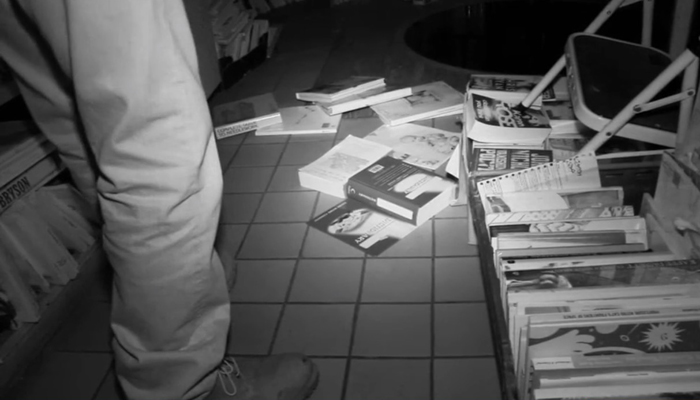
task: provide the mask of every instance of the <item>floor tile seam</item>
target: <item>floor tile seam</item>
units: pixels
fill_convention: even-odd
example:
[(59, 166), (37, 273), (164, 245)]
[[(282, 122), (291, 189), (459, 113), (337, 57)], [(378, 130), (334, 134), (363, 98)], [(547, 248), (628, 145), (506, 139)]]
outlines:
[(265, 198), (265, 195), (272, 183), (275, 174), (277, 170), (279, 165), (278, 165), (281, 158), (288, 145), (288, 140), (284, 144), (282, 150), (277, 158), (277, 162), (274, 166), (270, 178), (265, 187), (265, 190), (251, 218), (251, 222), (248, 228), (245, 233), (238, 250), (235, 254), (237, 256), (233, 257), (236, 259), (250, 231)]
[[(294, 265), (291, 277), (285, 294), (285, 298), (280, 311), (277, 323), (273, 332), (273, 336), (268, 351), (271, 355), (277, 341), (279, 332), (291, 294), (301, 258), (305, 243), (308, 237), (309, 231), (309, 226), (307, 225), (302, 238)], [(312, 214), (320, 199), (318, 193), (315, 197), (314, 203), (312, 207)]]
[(357, 327), (357, 323), (359, 319), (359, 315), (364, 286), (364, 282), (366, 273), (367, 255), (365, 254), (362, 260), (358, 289), (354, 305), (350, 336), (348, 346), (347, 356), (341, 388), (341, 395), (340, 400), (345, 400), (348, 388), (350, 375), (351, 362)]
[[(431, 258), (431, 283), (430, 328), (430, 356), (435, 356), (436, 341), (435, 316), (436, 278), (436, 263), (435, 258)], [(434, 400), (435, 392), (435, 385), (434, 362), (433, 358), (431, 357), (429, 375), (429, 392), (430, 400)], [(433, 219), (432, 223), (433, 235), (433, 249), (435, 245), (435, 236), (434, 232), (435, 228), (435, 223)]]
[[(234, 160), (237, 156), (241, 150), (242, 144), (242, 143), (235, 145), (236, 149), (233, 153), (233, 154), (228, 161), (225, 166), (222, 167), (222, 178), (231, 166), (232, 165)], [(217, 155), (218, 153), (218, 148), (217, 150)]]
[[(275, 143), (246, 143), (247, 138), (244, 138), (244, 141), (238, 145), (238, 148), (231, 159), (228, 166), (227, 171), (230, 169), (249, 168), (276, 167), (279, 163), (283, 154), (286, 149), (290, 139), (288, 136), (283, 142)], [(270, 145), (283, 145), (282, 150), (278, 156), (275, 164), (268, 164), (246, 165), (233, 165), (236, 158), (240, 153), (244, 147), (253, 146), (267, 146)], [(251, 134), (255, 134), (255, 131), (252, 131)], [(269, 187), (269, 181), (268, 184)]]
[[(268, 302), (264, 301), (231, 301), (231, 305), (280, 305), (284, 304), (297, 305), (352, 305), (359, 304), (355, 301), (330, 301), (326, 302), (320, 301), (296, 301), (287, 300), (283, 301), (272, 301)], [(461, 305), (486, 304), (486, 300), (472, 301), (437, 301), (433, 302), (429, 301), (424, 302), (416, 301), (368, 301), (370, 302), (360, 301), (359, 305), (441, 305)]]
[(298, 258), (294, 265), (291, 277), (286, 291), (285, 296), (284, 302), (278, 304), (282, 305), (281, 306), (276, 324), (273, 330), (272, 336), (272, 340), (270, 342), (267, 354), (273, 354), (273, 350), (276, 342), (277, 342), (279, 333), (283, 320), (287, 306), (290, 295), (293, 287), (295, 276), (297, 272), (299, 262)]
[[(114, 368), (114, 361), (112, 361), (109, 367), (105, 372), (104, 376), (102, 378), (97, 386), (95, 391), (93, 395), (92, 395), (90, 399), (93, 400), (102, 400), (97, 397), (99, 395), (102, 388), (107, 382)], [(118, 390), (120, 389), (116, 388), (114, 389)]]
[[(289, 257), (276, 257), (268, 258), (264, 257), (246, 258), (237, 258), (237, 260), (244, 261), (259, 261), (266, 260), (270, 261), (277, 260), (294, 260), (298, 259), (307, 260), (320, 260), (324, 259), (335, 260), (352, 260), (363, 259), (366, 257), (359, 255), (355, 257), (351, 256), (341, 256), (337, 257), (327, 256), (303, 256), (295, 258)], [(366, 258), (369, 260), (382, 260), (411, 259), (453, 259), (477, 257), (479, 256), (459, 255), (445, 255), (433, 257), (426, 256), (406, 257), (378, 257)], [(265, 225), (294, 224), (298, 224), (301, 222), (285, 222), (283, 223), (256, 223), (256, 225)], [(242, 223), (236, 223), (234, 224), (219, 224), (222, 225), (253, 225), (253, 223), (248, 224)]]

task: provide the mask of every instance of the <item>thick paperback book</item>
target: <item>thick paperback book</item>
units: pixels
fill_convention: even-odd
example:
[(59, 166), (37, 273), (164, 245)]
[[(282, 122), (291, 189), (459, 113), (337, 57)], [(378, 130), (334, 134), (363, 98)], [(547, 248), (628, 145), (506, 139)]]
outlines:
[(281, 123), (268, 126), (261, 128), (256, 131), (256, 136), (290, 135), (332, 133), (336, 133), (341, 119), (341, 115), (330, 116), (324, 112), (316, 105), (308, 106), (288, 107), (280, 109), (281, 119)]
[(412, 94), (412, 87), (400, 87), (400, 88), (384, 86), (380, 86), (369, 90), (353, 94), (339, 99), (333, 102), (317, 102), (316, 104), (322, 108), (328, 115), (334, 115), (358, 109), (365, 107), (406, 97)]
[[(467, 85), (467, 92), (470, 94), (477, 94), (508, 102), (515, 103), (522, 102), (525, 98), (542, 78), (542, 76), (534, 75), (513, 75), (491, 74), (472, 74)], [(556, 98), (553, 88), (549, 87), (539, 96), (535, 100), (533, 105), (537, 107), (541, 106), (543, 100), (552, 100)]]
[(345, 185), (350, 177), (391, 152), (391, 147), (369, 141), (350, 135), (318, 159), (306, 166), (299, 169), (299, 178), (301, 186), (341, 198), (345, 198)]
[(297, 92), (296, 96), (297, 100), (316, 102), (332, 102), (353, 94), (380, 87), (385, 85), (384, 78), (373, 76), (350, 76), (350, 77), (337, 81), (325, 84), (320, 84), (302, 92)]
[(281, 123), (282, 118), (275, 100), (272, 94), (267, 93), (262, 95), (256, 96), (233, 102), (222, 104), (213, 108), (212, 115), (215, 135), (217, 139), (223, 139), (232, 136), (256, 130), (268, 126)]
[(420, 225), (448, 206), (454, 195), (455, 183), (438, 175), (387, 156), (370, 165), (350, 178), (347, 184), (347, 192), (348, 198), (352, 198), (377, 208), (395, 217), (403, 219), (416, 225)]
[(449, 115), (462, 113), (463, 109), (463, 94), (441, 81), (430, 83), (413, 87), (411, 95), (403, 98), (374, 105), (371, 107), (385, 124), (390, 126), (394, 126), (415, 121)]
[(517, 103), (510, 103), (472, 93), (467, 100), (466, 120), (467, 137), (476, 141), (494, 143), (540, 144), (548, 137), (552, 129), (545, 113), (540, 110), (532, 108), (522, 111), (516, 108)]
[(409, 123), (393, 127), (383, 125), (365, 137), (366, 140), (382, 144), (392, 148), (391, 156), (405, 162), (428, 170), (435, 171), (446, 163), (460, 144), (461, 133), (448, 131), (416, 124)]
[(310, 221), (309, 225), (346, 243), (368, 254), (377, 256), (414, 230), (417, 226), (402, 220), (395, 218), (365, 204), (353, 199), (347, 199), (324, 212)]
[(471, 173), (474, 176), (490, 176), (501, 175), (549, 163), (553, 161), (553, 156), (552, 151), (548, 150), (522, 149), (496, 148), (475, 148), (473, 154), (474, 164)]

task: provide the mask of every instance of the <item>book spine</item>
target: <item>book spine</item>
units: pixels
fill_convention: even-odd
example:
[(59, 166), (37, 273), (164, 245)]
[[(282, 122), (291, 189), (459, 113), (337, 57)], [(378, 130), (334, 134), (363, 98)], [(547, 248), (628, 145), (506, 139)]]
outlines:
[(13, 205), (17, 201), (43, 184), (49, 179), (56, 175), (62, 168), (60, 163), (55, 155), (50, 155), (38, 162), (21, 175), (8, 183), (0, 189), (0, 214)]
[(217, 139), (222, 139), (244, 133), (256, 130), (262, 127), (258, 121), (245, 121), (221, 126), (214, 128), (215, 135)]
[(351, 178), (347, 184), (347, 196), (374, 207), (391, 215), (406, 221), (416, 224), (417, 220), (418, 210), (416, 206), (405, 200), (391, 196), (370, 186), (357, 181)]

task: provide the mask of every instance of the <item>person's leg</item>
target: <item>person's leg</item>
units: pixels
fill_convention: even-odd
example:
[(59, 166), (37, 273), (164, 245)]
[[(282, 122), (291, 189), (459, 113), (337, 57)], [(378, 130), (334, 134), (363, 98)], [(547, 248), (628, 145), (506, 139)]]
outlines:
[[(191, 399), (204, 397), (215, 384), (216, 370), (224, 355), (230, 316), (229, 303), (223, 270), (213, 248), (221, 201), (222, 181), (206, 100), (198, 79), (195, 49), (181, 1), (107, 0), (0, 0), (1, 55), (17, 74), (24, 95), (35, 119), (60, 150), (78, 183), (84, 175), (83, 190), (92, 183), (85, 148), (79, 144), (79, 133), (84, 130), (98, 168), (97, 190), (104, 220), (104, 247), (115, 272), (112, 319), (116, 372), (127, 396), (132, 399)], [(83, 127), (76, 122), (79, 114)]]

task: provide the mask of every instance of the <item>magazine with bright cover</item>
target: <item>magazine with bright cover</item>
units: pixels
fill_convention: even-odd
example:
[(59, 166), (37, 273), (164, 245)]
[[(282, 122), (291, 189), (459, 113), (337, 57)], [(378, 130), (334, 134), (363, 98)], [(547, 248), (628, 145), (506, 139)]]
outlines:
[(256, 132), (256, 136), (289, 135), (309, 134), (336, 133), (342, 116), (340, 115), (331, 116), (322, 111), (318, 106), (313, 105), (307, 106), (288, 107), (280, 109), (281, 119), (281, 123), (260, 128)]
[(606, 187), (604, 188), (548, 190), (544, 191), (512, 192), (497, 194), (488, 194), (483, 196), (483, 205), (486, 214), (506, 212), (521, 212), (526, 211), (549, 210), (613, 207), (619, 207), (623, 205), (623, 187)]
[(461, 133), (448, 131), (411, 123), (393, 127), (387, 126), (382, 126), (367, 135), (364, 139), (391, 147), (392, 151), (391, 156), (410, 164), (433, 171), (437, 170), (448, 161), (456, 149), (459, 148)]
[(370, 255), (377, 256), (406, 236), (418, 227), (410, 223), (383, 213), (372, 207), (353, 199), (348, 199), (325, 211), (310, 221), (309, 225), (354, 247)]
[(552, 130), (548, 117), (543, 111), (533, 108), (521, 110), (516, 107), (519, 103), (510, 103), (476, 94), (471, 94), (468, 99), (465, 114), (467, 118), (465, 122), (468, 137), (475, 141), (491, 143), (515, 143), (523, 145), (539, 144), (544, 142), (550, 134)]
[(650, 262), (660, 262), (678, 260), (685, 260), (669, 252), (662, 253), (652, 252), (647, 252), (638, 254), (620, 254), (598, 255), (575, 257), (555, 257), (518, 259), (500, 259), (498, 263), (499, 269), (505, 271), (511, 270), (513, 271), (536, 270), (540, 269), (603, 266), (619, 264), (626, 264)]
[(412, 87), (412, 95), (395, 100), (373, 105), (371, 107), (385, 124), (391, 126), (395, 126), (415, 121), (449, 115), (456, 114), (461, 114), (463, 111), (463, 94), (453, 88), (444, 82), (439, 81)]
[(350, 76), (350, 77), (333, 82), (317, 85), (301, 92), (295, 93), (298, 100), (314, 102), (331, 102), (350, 95), (385, 85), (384, 78), (375, 76)]
[[(697, 309), (675, 314), (667, 308), (657, 310), (643, 310), (626, 312), (615, 310), (609, 312), (589, 313), (574, 315), (558, 314), (563, 322), (537, 321), (538, 316), (532, 316), (528, 327), (526, 347), (520, 350), (520, 357), (525, 357), (523, 376), (530, 378), (533, 364), (545, 359), (562, 358), (574, 356), (593, 357), (599, 356), (632, 355), (647, 353), (657, 354), (695, 352), (700, 351), (700, 341), (696, 340), (700, 333), (700, 314)], [(523, 393), (528, 393), (532, 382), (526, 378)]]
[(474, 148), (472, 156), (473, 162), (470, 172), (472, 176), (482, 177), (497, 176), (550, 163), (554, 160), (551, 150), (521, 149), (499, 148)]
[(357, 93), (341, 98), (333, 102), (317, 102), (316, 104), (324, 110), (328, 115), (334, 115), (394, 100), (408, 96), (412, 94), (412, 87), (407, 87), (380, 86), (380, 87)]
[[(494, 74), (472, 74), (467, 85), (467, 92), (470, 94), (477, 94), (512, 103), (521, 103), (525, 98), (541, 80), (543, 76), (535, 75), (516, 75)], [(550, 87), (535, 99), (532, 106), (537, 107), (542, 106), (543, 99), (550, 100), (557, 99), (554, 90)]]
[(369, 141), (350, 135), (319, 158), (306, 166), (299, 169), (299, 180), (302, 187), (308, 188), (340, 198), (346, 198), (345, 185), (350, 177), (390, 153), (392, 148), (377, 143)]
[(213, 107), (212, 112), (212, 119), (216, 138), (220, 139), (252, 131), (264, 127), (280, 123), (283, 121), (273, 94), (268, 93), (240, 100), (223, 104)]

